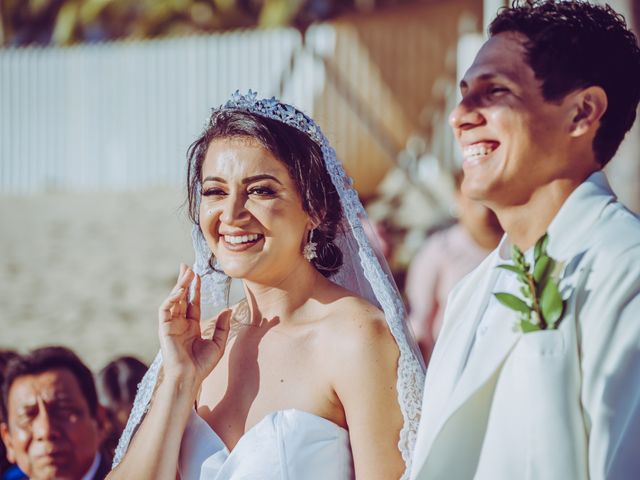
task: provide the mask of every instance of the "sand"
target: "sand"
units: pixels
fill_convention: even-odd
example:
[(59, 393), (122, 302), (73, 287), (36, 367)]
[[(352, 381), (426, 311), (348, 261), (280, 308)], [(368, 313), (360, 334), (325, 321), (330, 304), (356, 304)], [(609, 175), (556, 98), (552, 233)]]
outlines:
[(91, 369), (97, 370), (114, 357), (126, 354), (134, 355), (146, 362), (151, 362), (158, 348), (157, 331), (157, 308), (175, 282), (180, 262), (191, 263), (193, 259), (190, 237), (190, 228), (185, 209), (181, 207), (183, 196), (180, 191), (158, 188), (131, 193), (45, 193), (27, 196), (0, 196), (0, 347), (23, 351), (43, 345), (65, 345), (75, 350)]

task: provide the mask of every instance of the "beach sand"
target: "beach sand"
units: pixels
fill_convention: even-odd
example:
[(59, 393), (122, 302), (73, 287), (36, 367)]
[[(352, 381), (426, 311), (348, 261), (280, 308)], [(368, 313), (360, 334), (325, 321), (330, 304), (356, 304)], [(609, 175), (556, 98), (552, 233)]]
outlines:
[(76, 351), (89, 367), (96, 371), (117, 355), (134, 355), (149, 364), (158, 350), (157, 329), (157, 308), (175, 283), (180, 261), (191, 264), (193, 260), (190, 236), (190, 224), (182, 204), (184, 197), (181, 191), (157, 188), (137, 192), (45, 193), (27, 196), (0, 195), (0, 347), (23, 351), (43, 345), (65, 345)]

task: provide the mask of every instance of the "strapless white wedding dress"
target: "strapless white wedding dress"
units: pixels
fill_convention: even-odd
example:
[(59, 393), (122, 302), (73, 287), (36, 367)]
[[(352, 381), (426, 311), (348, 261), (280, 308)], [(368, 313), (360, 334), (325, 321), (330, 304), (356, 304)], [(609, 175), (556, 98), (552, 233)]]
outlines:
[(273, 412), (264, 418), (242, 436), (231, 453), (205, 420), (192, 411), (182, 441), (179, 460), (179, 470), (182, 480), (350, 480), (354, 478), (353, 465), (348, 432), (331, 421), (304, 411), (291, 409)]

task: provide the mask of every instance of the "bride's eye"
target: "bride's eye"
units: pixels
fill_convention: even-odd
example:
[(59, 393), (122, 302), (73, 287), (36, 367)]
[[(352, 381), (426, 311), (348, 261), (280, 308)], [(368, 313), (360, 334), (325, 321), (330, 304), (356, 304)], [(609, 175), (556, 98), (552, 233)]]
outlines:
[(202, 192), (202, 196), (208, 197), (213, 196), (221, 196), (226, 194), (226, 193), (223, 189), (216, 187), (210, 187), (208, 188), (204, 188)]
[(250, 195), (255, 195), (263, 197), (270, 197), (275, 195), (275, 191), (271, 188), (266, 186), (257, 186), (250, 188), (249, 191), (248, 191)]

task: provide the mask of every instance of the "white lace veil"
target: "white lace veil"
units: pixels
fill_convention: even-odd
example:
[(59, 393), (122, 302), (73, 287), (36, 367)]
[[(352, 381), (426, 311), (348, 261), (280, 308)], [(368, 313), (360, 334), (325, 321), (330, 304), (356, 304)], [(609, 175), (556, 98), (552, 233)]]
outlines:
[[(358, 294), (383, 310), (390, 330), (399, 348), (397, 391), (404, 422), (400, 435), (398, 446), (407, 468), (402, 478), (408, 478), (411, 459), (420, 417), (424, 382), (424, 365), (415, 341), (406, 323), (404, 307), (385, 260), (371, 244), (364, 231), (363, 224), (368, 222), (364, 208), (337, 158), (334, 150), (313, 120), (293, 107), (279, 102), (275, 99), (258, 99), (256, 93), (250, 91), (245, 95), (236, 92), (221, 109), (247, 111), (285, 123), (305, 133), (320, 146), (327, 170), (339, 195), (343, 211), (343, 219), (334, 242), (341, 250), (343, 255), (343, 264), (339, 271), (331, 277), (332, 281)], [(209, 265), (210, 250), (198, 226), (193, 226), (192, 237), (195, 253), (194, 271), (201, 276), (202, 311), (212, 313), (228, 306), (230, 278), (219, 270), (213, 270)], [(162, 361), (159, 352), (140, 384), (129, 419), (116, 449), (113, 466), (119, 463), (127, 449), (132, 436), (148, 408)]]

